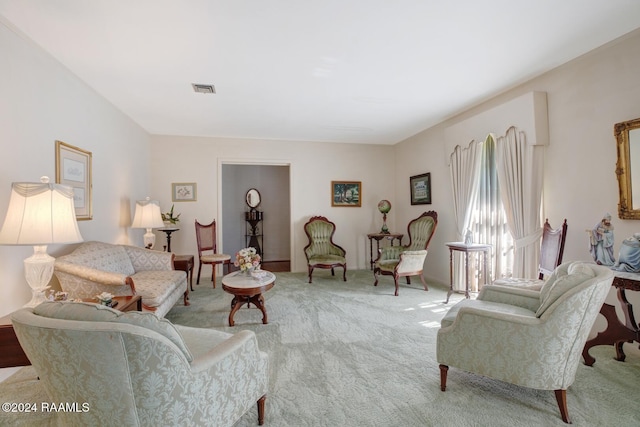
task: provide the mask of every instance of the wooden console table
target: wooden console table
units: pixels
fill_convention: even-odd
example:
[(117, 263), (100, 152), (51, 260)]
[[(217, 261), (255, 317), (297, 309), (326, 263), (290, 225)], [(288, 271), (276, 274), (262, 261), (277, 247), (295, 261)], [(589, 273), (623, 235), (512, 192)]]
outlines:
[(623, 351), (623, 344), (626, 342), (640, 342), (640, 325), (636, 323), (634, 316), (632, 304), (627, 299), (625, 290), (640, 291), (640, 274), (634, 273), (629, 273), (617, 272), (612, 284), (617, 290), (617, 297), (622, 307), (625, 318), (625, 323), (620, 322), (616, 314), (615, 306), (604, 303), (600, 311), (607, 321), (607, 328), (602, 332), (598, 333), (596, 337), (586, 342), (584, 349), (582, 354), (586, 365), (591, 366), (595, 363), (595, 358), (589, 354), (589, 349), (594, 346), (599, 345), (613, 345), (617, 353), (615, 359), (619, 361), (624, 361), (626, 357)]
[(370, 245), (370, 269), (373, 270), (375, 259), (373, 257), (373, 241), (376, 240), (376, 254), (378, 254), (380, 249), (380, 241), (383, 239), (391, 240), (390, 241), (392, 247), (395, 239), (399, 240), (398, 241), (398, 245), (401, 245), (403, 234), (391, 233), (372, 233), (367, 235)]
[(489, 277), (489, 264), (488, 262), (491, 257), (490, 253), (492, 246), (488, 244), (466, 244), (463, 242), (450, 242), (446, 244), (450, 251), (450, 289), (448, 292), (445, 304), (447, 304), (451, 295), (453, 292), (454, 276), (453, 271), (453, 251), (459, 251), (464, 253), (465, 267), (465, 298), (469, 299), (469, 283), (470, 279), (469, 272), (469, 253), (474, 252), (483, 253), (483, 264), (484, 284), (488, 283)]

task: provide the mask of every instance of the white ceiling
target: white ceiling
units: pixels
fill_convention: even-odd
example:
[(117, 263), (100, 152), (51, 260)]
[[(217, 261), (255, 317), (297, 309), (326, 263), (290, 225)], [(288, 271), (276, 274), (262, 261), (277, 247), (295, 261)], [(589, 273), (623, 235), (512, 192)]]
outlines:
[[(223, 0), (0, 0), (1, 20), (32, 39), (151, 134), (394, 144), (474, 105), (640, 27), (640, 0), (623, 0)], [(194, 93), (191, 83), (215, 84), (216, 95)]]

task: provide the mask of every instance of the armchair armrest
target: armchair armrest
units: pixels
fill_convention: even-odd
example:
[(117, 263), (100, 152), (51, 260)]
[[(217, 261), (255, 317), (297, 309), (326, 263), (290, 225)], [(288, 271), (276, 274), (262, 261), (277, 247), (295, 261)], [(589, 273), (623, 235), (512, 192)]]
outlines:
[(374, 261), (378, 261), (399, 260), (400, 258), (400, 253), (405, 250), (405, 246), (388, 246), (379, 249), (378, 258)]
[(540, 305), (540, 292), (532, 290), (510, 286), (496, 285), (487, 285), (482, 288), (478, 297), (479, 300), (501, 303), (517, 306), (528, 309), (535, 312)]
[(225, 363), (225, 359), (230, 358), (234, 360), (242, 358), (256, 360), (260, 359), (263, 353), (259, 351), (256, 337), (254, 332), (248, 330), (244, 330), (235, 334), (228, 339), (217, 345), (207, 352), (195, 357), (191, 364), (192, 371), (197, 372), (204, 371)]

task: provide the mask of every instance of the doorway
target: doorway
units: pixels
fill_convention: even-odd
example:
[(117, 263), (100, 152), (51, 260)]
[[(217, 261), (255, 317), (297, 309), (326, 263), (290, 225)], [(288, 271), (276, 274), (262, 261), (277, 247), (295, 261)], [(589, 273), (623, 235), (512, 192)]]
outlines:
[[(228, 162), (221, 163), (220, 196), (222, 235), (222, 245), (224, 252), (234, 256), (237, 251), (256, 241), (255, 235), (259, 235), (260, 249), (262, 256), (262, 269), (273, 271), (291, 271), (291, 229), (290, 164), (252, 164)], [(260, 194), (260, 203), (256, 208), (261, 214), (262, 220), (255, 224), (253, 230), (246, 216), (250, 209), (246, 202), (246, 194), (249, 189), (256, 189)]]

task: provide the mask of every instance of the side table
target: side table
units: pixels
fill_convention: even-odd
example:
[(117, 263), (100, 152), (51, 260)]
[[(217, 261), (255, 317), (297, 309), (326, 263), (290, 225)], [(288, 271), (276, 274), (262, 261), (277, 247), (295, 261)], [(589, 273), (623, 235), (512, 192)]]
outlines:
[(167, 252), (171, 252), (171, 234), (176, 231), (177, 231), (181, 230), (179, 228), (171, 227), (161, 227), (163, 228), (158, 228), (158, 230), (163, 232), (166, 234), (167, 244)]
[(370, 269), (373, 270), (375, 260), (373, 257), (373, 241), (376, 240), (376, 254), (378, 254), (380, 249), (380, 241), (384, 239), (390, 240), (391, 246), (393, 246), (394, 239), (398, 239), (398, 245), (401, 245), (401, 240), (404, 234), (390, 233), (372, 233), (366, 235), (369, 240), (370, 248)]
[[(142, 311), (142, 303), (140, 295), (130, 295), (126, 296), (114, 296), (112, 300), (117, 301), (117, 305), (112, 308), (122, 312), (135, 311)], [(98, 304), (97, 299), (95, 298), (83, 298), (82, 301), (87, 302)]]
[(194, 259), (194, 255), (176, 255), (174, 258), (174, 268), (177, 270), (181, 270), (186, 272), (190, 287), (191, 291), (194, 291), (193, 286), (193, 279)]
[(491, 256), (490, 253), (492, 246), (487, 244), (466, 244), (463, 242), (450, 242), (445, 244), (449, 247), (450, 253), (450, 289), (448, 292), (445, 304), (447, 304), (451, 295), (453, 292), (453, 251), (459, 251), (464, 253), (465, 267), (465, 298), (469, 299), (469, 253), (474, 252), (483, 253), (483, 266), (484, 282), (488, 283), (489, 274), (488, 265), (488, 260)]
[(616, 273), (611, 285), (617, 289), (617, 297), (625, 317), (625, 322), (624, 324), (619, 320), (614, 306), (606, 303), (601, 307), (600, 313), (606, 318), (607, 326), (605, 330), (598, 333), (596, 337), (586, 342), (582, 353), (585, 365), (592, 366), (595, 362), (595, 358), (589, 354), (589, 349), (594, 346), (599, 345), (610, 345), (614, 346), (616, 353), (615, 360), (624, 361), (626, 357), (623, 350), (623, 344), (626, 342), (640, 342), (640, 326), (635, 320), (632, 304), (627, 299), (625, 290), (640, 291), (640, 275), (632, 273)]
[(0, 368), (23, 366), (31, 365), (31, 363), (21, 347), (11, 323), (10, 314), (0, 318)]

